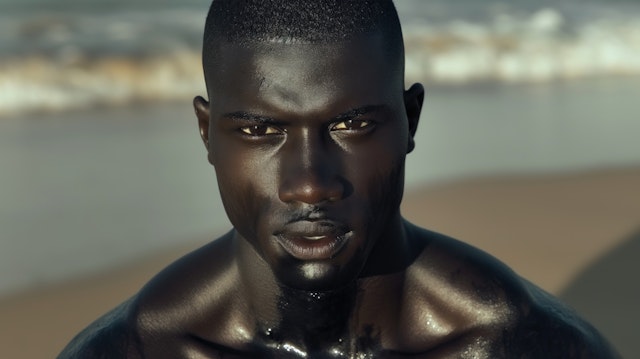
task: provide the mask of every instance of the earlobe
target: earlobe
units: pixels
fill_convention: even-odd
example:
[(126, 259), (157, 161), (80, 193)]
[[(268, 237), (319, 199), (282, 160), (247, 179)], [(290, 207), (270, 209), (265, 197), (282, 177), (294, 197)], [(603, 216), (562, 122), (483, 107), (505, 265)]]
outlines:
[(406, 113), (408, 121), (409, 137), (407, 152), (408, 153), (414, 150), (415, 144), (414, 137), (417, 129), (425, 94), (424, 88), (421, 83), (416, 83), (404, 92), (404, 100)]
[(209, 136), (210, 120), (209, 103), (202, 96), (196, 96), (193, 101), (194, 110), (198, 121), (199, 130), (201, 138), (208, 152), (209, 150)]

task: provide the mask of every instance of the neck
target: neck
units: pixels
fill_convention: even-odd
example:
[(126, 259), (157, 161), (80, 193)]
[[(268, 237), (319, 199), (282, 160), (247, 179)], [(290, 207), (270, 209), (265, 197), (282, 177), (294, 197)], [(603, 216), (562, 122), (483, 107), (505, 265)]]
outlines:
[(416, 247), (416, 242), (411, 240), (411, 225), (407, 222), (397, 213), (390, 225), (387, 225), (385, 229), (380, 231), (382, 233), (372, 250), (369, 254), (367, 262), (360, 274), (361, 278), (374, 276), (385, 275), (400, 272), (407, 268), (420, 252)]
[(268, 347), (275, 343), (286, 343), (306, 352), (326, 348), (329, 343), (340, 343), (349, 331), (349, 320), (355, 306), (357, 290), (356, 282), (339, 289), (320, 292), (290, 288), (279, 283), (267, 265), (244, 239), (238, 238), (237, 242), (238, 248), (241, 280), (255, 321), (256, 339)]
[(286, 340), (301, 345), (309, 351), (321, 350), (329, 345), (342, 343), (349, 334), (349, 320), (354, 309), (356, 299), (357, 289), (355, 285), (328, 292), (314, 292), (289, 288), (281, 286), (278, 301), (278, 312), (280, 320), (275, 327), (271, 329), (269, 339), (279, 341)]
[[(355, 338), (361, 335), (361, 324), (354, 320), (365, 311), (375, 318), (376, 314), (360, 307), (364, 304), (368, 309), (368, 302), (374, 302), (373, 308), (380, 308), (377, 298), (384, 292), (397, 293), (398, 288), (380, 280), (375, 280), (379, 287), (375, 290), (363, 287), (362, 284), (371, 282), (365, 277), (386, 278), (389, 274), (402, 272), (412, 261), (413, 257), (403, 222), (401, 219), (397, 226), (389, 226), (370, 253), (369, 260), (362, 270), (362, 278), (335, 290), (320, 292), (316, 291), (296, 289), (282, 285), (275, 277), (268, 265), (245, 239), (236, 236), (241, 280), (253, 319), (257, 344), (266, 347), (289, 345), (294, 351), (299, 350), (305, 353), (328, 349), (344, 352)], [(401, 285), (397, 278), (392, 282)]]

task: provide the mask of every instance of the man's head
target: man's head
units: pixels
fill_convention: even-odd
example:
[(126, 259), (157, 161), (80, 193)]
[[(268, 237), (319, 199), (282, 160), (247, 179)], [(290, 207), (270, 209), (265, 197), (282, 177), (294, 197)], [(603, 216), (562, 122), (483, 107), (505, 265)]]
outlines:
[(227, 213), (238, 234), (251, 244), (257, 255), (265, 261), (282, 284), (300, 289), (329, 290), (354, 281), (366, 266), (379, 266), (385, 263), (370, 263), (375, 248), (391, 248), (402, 236), (399, 208), (403, 190), (405, 156), (411, 150), (424, 92), (419, 84), (404, 92), (404, 63), (402, 38), (396, 12), (390, 0), (335, 0), (305, 1), (225, 0), (213, 2), (206, 24), (203, 57), (209, 102), (196, 97), (195, 106), (202, 136), (216, 171), (221, 195)]
[(276, 0), (214, 0), (209, 10), (205, 27), (203, 55), (205, 64), (213, 54), (215, 47), (208, 46), (219, 41), (238, 44), (248, 44), (267, 41), (280, 42), (331, 43), (367, 33), (383, 33), (387, 38), (388, 50), (393, 51), (403, 67), (403, 45), (401, 29), (395, 8), (391, 0), (330, 0), (308, 1)]

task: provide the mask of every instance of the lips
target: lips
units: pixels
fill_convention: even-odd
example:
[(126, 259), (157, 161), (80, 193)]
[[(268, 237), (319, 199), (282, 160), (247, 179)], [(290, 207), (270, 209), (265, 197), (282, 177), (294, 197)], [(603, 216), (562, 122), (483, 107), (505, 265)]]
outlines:
[(305, 261), (330, 259), (336, 256), (354, 233), (345, 226), (335, 222), (322, 220), (324, 221), (299, 221), (288, 224), (281, 230), (274, 233), (277, 242), (292, 256), (297, 259)]

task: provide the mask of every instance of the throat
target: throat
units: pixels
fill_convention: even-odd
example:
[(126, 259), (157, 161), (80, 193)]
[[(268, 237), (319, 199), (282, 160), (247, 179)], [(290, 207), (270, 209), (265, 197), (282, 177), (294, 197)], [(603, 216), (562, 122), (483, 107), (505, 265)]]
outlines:
[(355, 306), (357, 291), (357, 287), (353, 285), (339, 290), (324, 292), (312, 292), (282, 287), (278, 300), (278, 307), (279, 321), (270, 326), (268, 325), (259, 329), (266, 343), (289, 343), (299, 348), (305, 348), (305, 352), (312, 352), (338, 346), (346, 345), (349, 334), (349, 324)]

